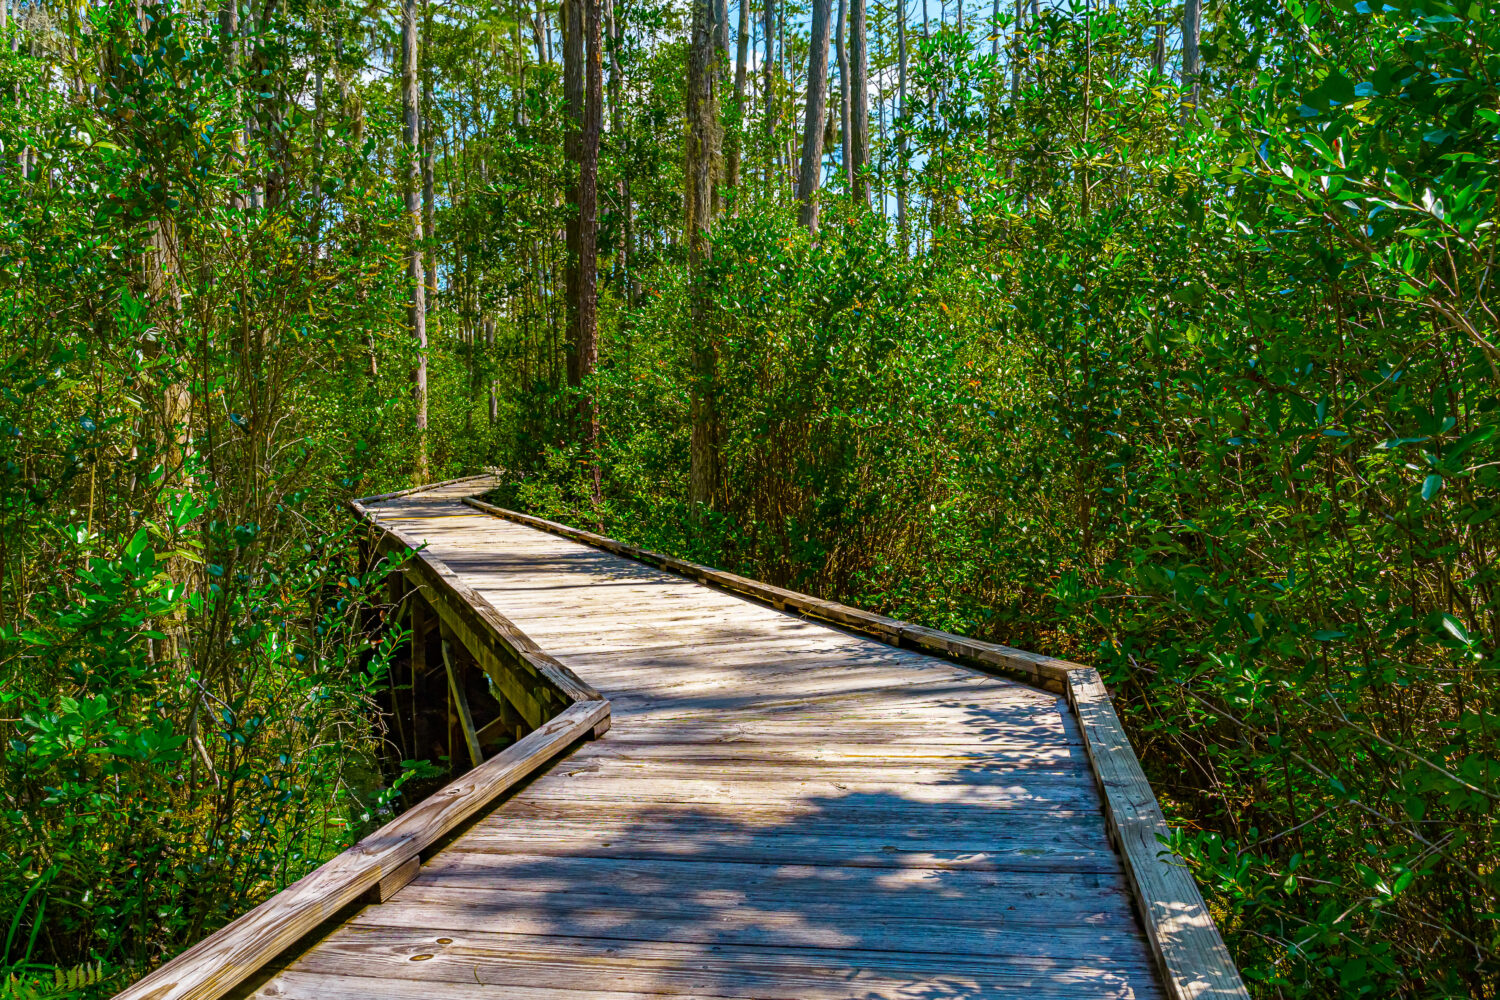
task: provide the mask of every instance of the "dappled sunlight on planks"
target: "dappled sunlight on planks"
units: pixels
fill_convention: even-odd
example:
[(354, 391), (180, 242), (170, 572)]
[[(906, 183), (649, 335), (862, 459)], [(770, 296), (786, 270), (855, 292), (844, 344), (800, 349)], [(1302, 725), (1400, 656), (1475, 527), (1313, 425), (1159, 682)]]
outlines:
[(386, 904), (367, 907), (260, 988), (264, 997), (642, 998), (663, 996), (829, 1000), (962, 997), (1153, 998), (1162, 996), (1117, 854), (1106, 837), (1098, 791), (1071, 714), (1059, 697), (821, 625), (603, 552), (480, 514), (456, 518), (452, 499), (426, 496), (384, 504), (382, 518), (418, 538), (535, 643), (610, 698), (614, 727), (605, 738), (578, 748), (444, 849)]

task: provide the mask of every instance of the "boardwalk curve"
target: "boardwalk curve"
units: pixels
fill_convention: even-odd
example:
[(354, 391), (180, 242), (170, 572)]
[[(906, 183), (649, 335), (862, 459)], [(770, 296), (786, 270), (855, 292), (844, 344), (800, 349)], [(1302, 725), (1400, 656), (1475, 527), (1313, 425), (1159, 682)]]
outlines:
[[(360, 505), (390, 544), (422, 544), (434, 587), (482, 608), (464, 628), (510, 630), (500, 655), (533, 656), (556, 692), (552, 716), (587, 715), (568, 741), (610, 730), (605, 738), (549, 750), (530, 780), (431, 854), (430, 844), (376, 902), (353, 909), (239, 987), (240, 995), (291, 1000), (418, 997), (634, 1000), (651, 997), (754, 998), (1227, 998), (1247, 995), (1188, 875), (1158, 859), (1160, 815), (1093, 670), (877, 619), (842, 621), (883, 637), (883, 642), (826, 623), (864, 614), (734, 578), (710, 586), (564, 536), (570, 530), (464, 501), (486, 484), (466, 479)], [(952, 663), (957, 655), (1028, 675), (1054, 692)], [(948, 659), (891, 644), (924, 644)], [(138, 996), (219, 996), (190, 990)]]

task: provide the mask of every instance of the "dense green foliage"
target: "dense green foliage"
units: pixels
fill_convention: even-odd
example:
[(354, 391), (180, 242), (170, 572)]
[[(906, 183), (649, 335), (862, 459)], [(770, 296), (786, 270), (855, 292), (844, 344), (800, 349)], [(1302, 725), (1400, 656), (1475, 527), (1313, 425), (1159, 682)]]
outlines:
[[(683, 236), (684, 9), (658, 0), (622, 0), (612, 8), (600, 180), (600, 366), (580, 387), (568, 387), (563, 74), (529, 6), (433, 5), (425, 20), (423, 121), (432, 171), (429, 479), (499, 466), (513, 473), (505, 500), (658, 548), (919, 622), (1097, 664), (1254, 994), (1267, 997), (1494, 997), (1500, 989), (1500, 739), (1495, 668), (1500, 497), (1500, 357), (1492, 282), (1500, 143), (1500, 33), (1492, 7), (1223, 2), (1205, 13), (1202, 101), (1184, 110), (1174, 56), (1155, 70), (1155, 38), (1181, 11), (1130, 2), (1029, 8), (1024, 25), (984, 8), (907, 25), (911, 70), (900, 98), (894, 7), (871, 5), (872, 208), (854, 200), (838, 164), (836, 104), (817, 236), (798, 226), (793, 188), (808, 38), (794, 7), (769, 76), (756, 59), (742, 108), (721, 92), (726, 136), (744, 152), (740, 186), (722, 180), (709, 260), (694, 269)], [(372, 593), (335, 502), (414, 475), (401, 183), (392, 19), (334, 3), (248, 15), (232, 59), (213, 10), (101, 6), (76, 23), (28, 19), (0, 82), (25, 97), (0, 110), (4, 529), (0, 930), (15, 929), (1, 964), (140, 970), (307, 869), (388, 805), (376, 705), (392, 640), (362, 610)], [(688, 504), (693, 396), (712, 395), (719, 458), (710, 505)], [(577, 429), (577, 397), (597, 401), (602, 435), (591, 451)]]
[[(226, 69), (215, 33), (164, 8), (136, 16), (127, 5), (93, 10), (87, 33), (29, 32), (36, 50), (7, 56), (4, 79), (23, 93), (0, 125), (7, 164), (0, 176), (0, 364), (4, 371), (0, 443), (0, 635), (4, 749), (0, 753), (0, 978), (54, 965), (72, 971), (39, 975), (43, 994), (101, 975), (105, 987), (195, 939), (322, 861), (386, 806), (368, 703), (384, 688), (384, 660), (359, 612), (374, 579), (361, 579), (351, 525), (335, 505), (393, 459), (380, 443), (405, 375), (384, 386), (367, 378), (366, 330), (385, 338), (402, 313), (387, 289), (389, 217), (399, 210), (350, 122), (326, 128), (298, 110), (254, 116), (265, 142), (241, 147), (241, 79)], [(294, 94), (305, 85), (289, 71), (310, 38), (273, 19), (247, 41), (246, 72), (267, 73)], [(227, 168), (241, 154), (260, 164), (263, 208), (244, 212), (233, 203), (245, 175)], [(309, 198), (308, 177), (321, 179), (321, 199)], [(406, 340), (383, 352), (400, 364)]]

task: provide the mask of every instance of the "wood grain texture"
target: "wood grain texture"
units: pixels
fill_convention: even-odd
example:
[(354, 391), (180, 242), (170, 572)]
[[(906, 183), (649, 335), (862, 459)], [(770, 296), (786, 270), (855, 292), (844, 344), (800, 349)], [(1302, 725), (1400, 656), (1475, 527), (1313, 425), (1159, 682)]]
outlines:
[(608, 703), (601, 700), (575, 704), (560, 716), (444, 788), (365, 839), (116, 995), (116, 1000), (211, 1000), (224, 994), (322, 922), (393, 874), (402, 872), (420, 852), (489, 805), (497, 795), (510, 788), (586, 734), (608, 713)]
[(1089, 667), (1069, 672), (1069, 698), (1083, 731), (1086, 747), (1104, 795), (1109, 825), (1134, 889), (1134, 894), (1170, 995), (1175, 1000), (1248, 1000), (1248, 992), (1189, 871), (1161, 842), (1169, 832), (1155, 796), (1125, 734), (1098, 673)]
[[(414, 935), (402, 928), (354, 924), (293, 965), (291, 975), (309, 977), (267, 987), (266, 995), (290, 997), (318, 987), (318, 977), (348, 975), (352, 969), (367, 978), (408, 984), (405, 988), (449, 997), (451, 988), (468, 988), (511, 1000), (526, 988), (569, 989), (570, 998), (615, 990), (653, 997), (724, 995), (772, 1000), (849, 1000), (856, 997), (961, 997), (1011, 996), (1051, 1000), (1136, 998), (1130, 979), (1151, 975), (1150, 967), (1078, 961), (1062, 966), (1048, 959), (1018, 954), (971, 958), (960, 969), (945, 955), (922, 956), (907, 952), (721, 945), (709, 953), (694, 944), (581, 937), (528, 937), (463, 930)], [(379, 996), (380, 986), (373, 985), (365, 996)]]
[(587, 532), (466, 498), (469, 507), (654, 566), (702, 583), (755, 598), (781, 610), (790, 610), (860, 631), (880, 641), (950, 657), (965, 664), (1026, 677), (1049, 690), (1064, 693), (1081, 730), (1091, 772), (1103, 796), (1108, 830), (1119, 852), (1156, 961), (1168, 993), (1175, 1000), (1248, 998), (1248, 994), (1189, 870), (1161, 845), (1168, 832), (1161, 810), (1096, 671), (1071, 662), (902, 622), (659, 554)]
[(1046, 1000), (1232, 998), (1245, 996), (1189, 873), (1161, 854), (1161, 816), (1097, 675), (1077, 664), (911, 625), (663, 556), (550, 522), (494, 510), (469, 498), (480, 479), (396, 495), (365, 509), (387, 550), (419, 549), (405, 574), (477, 661), (545, 701), (587, 693), (610, 704), (586, 730), (611, 736), (584, 745), (476, 821), (380, 906), (368, 906), (253, 989), (255, 998), (465, 998), (469, 1000), (688, 997), (775, 1000), (920, 1000), (1028, 995)]
[(1068, 661), (919, 626), (767, 584), (724, 571), (668, 556), (554, 522), (508, 510), (468, 497), (462, 501), (470, 507), (679, 574), (686, 578), (765, 601), (780, 611), (788, 609), (863, 632), (882, 641), (956, 658), (962, 662), (1011, 675), (1023, 676), (1042, 687), (1063, 694), (1069, 671), (1080, 666)]
[[(505, 667), (504, 658), (511, 657), (540, 676), (573, 701), (598, 700), (599, 693), (545, 652), (446, 565), (423, 550), (423, 546), (394, 527), (373, 522), (380, 532), (378, 546), (393, 552), (414, 554), (406, 568), (410, 581), (487, 671), (493, 666)], [(356, 501), (350, 506), (360, 517), (369, 518), (370, 512)]]

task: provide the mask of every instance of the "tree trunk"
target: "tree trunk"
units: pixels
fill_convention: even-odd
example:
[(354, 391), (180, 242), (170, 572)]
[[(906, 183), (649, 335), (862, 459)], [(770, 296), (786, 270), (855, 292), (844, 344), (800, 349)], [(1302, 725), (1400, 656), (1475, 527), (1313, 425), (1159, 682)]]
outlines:
[[(618, 162), (623, 162), (626, 143), (622, 97), (623, 84), (618, 55), (623, 36), (616, 20), (615, 0), (607, 0), (607, 31), (609, 39), (611, 129), (613, 154)], [(621, 281), (627, 306), (634, 306), (635, 300), (632, 267), (634, 241), (633, 210), (629, 169), (620, 169), (618, 187), (623, 223), (623, 234), (619, 252)]]
[(712, 215), (714, 148), (717, 120), (713, 42), (713, 0), (693, 0), (687, 88), (686, 217), (691, 303), (690, 312), (693, 370), (692, 375), (689, 501), (705, 508), (713, 503), (718, 464), (716, 358), (715, 344), (706, 327), (705, 289), (700, 277), (708, 257)]
[(543, 0), (536, 0), (536, 6), (533, 25), (535, 41), (539, 63), (545, 65), (551, 63), (550, 42), (550, 35)]
[(1154, 29), (1153, 68), (1158, 78), (1165, 74), (1166, 49), (1166, 12), (1160, 8), (1155, 8), (1154, 13), (1155, 25)]
[(405, 127), (404, 153), (407, 163), (403, 175), (405, 199), (411, 234), (411, 245), (408, 252), (409, 322), (417, 350), (417, 359), (412, 376), (417, 432), (415, 468), (417, 482), (426, 482), (428, 474), (427, 439), (428, 413), (426, 304), (422, 249), (423, 222), (419, 194), (419, 162), (420, 136), (417, 74), (418, 70), (418, 46), (417, 0), (404, 0), (402, 31), (402, 87)]
[[(231, 79), (235, 77), (239, 69), (240, 31), (238, 5), (236, 0), (221, 0), (219, 15), (220, 34), (224, 55), (225, 75)], [(233, 162), (239, 163), (243, 155), (243, 132), (236, 128), (230, 138)], [(236, 188), (229, 198), (230, 207), (240, 210), (245, 208), (245, 200), (236, 184)], [(8, 5), (9, 0), (0, 0), (0, 10)]]
[(1016, 18), (1013, 30), (1011, 81), (1012, 99), (1013, 103), (1018, 100), (1021, 80), (1021, 65), (1024, 48), (1023, 42), (1026, 19), (1025, 0), (1016, 0)]
[(737, 198), (740, 182), (748, 65), (748, 53), (751, 31), (750, 0), (738, 0), (738, 35), (736, 41), (736, 62), (733, 98), (733, 110), (726, 167), (726, 186)]
[[(597, 181), (603, 105), (602, 62), (599, 0), (580, 0), (584, 7), (584, 26), (587, 40), (584, 122), (581, 146), (579, 189), (578, 330), (577, 367), (579, 382), (585, 383), (595, 371), (598, 354), (597, 315)], [(586, 388), (579, 400), (584, 449), (591, 477), (594, 504), (602, 503), (601, 474), (597, 453), (599, 426), (597, 401)]]
[[(898, 161), (897, 165), (896, 192), (897, 226), (903, 254), (909, 252), (910, 240), (907, 211), (907, 186), (908, 170), (906, 130), (903, 124), (897, 126)], [(907, 86), (908, 60), (905, 0), (901, 0), (896, 16), (898, 51), (898, 117), (904, 121), (907, 111)]]
[(853, 181), (853, 200), (862, 207), (869, 205), (868, 176), (870, 144), (869, 140), (868, 47), (867, 0), (850, 0), (852, 6), (849, 27), (850, 33), (851, 91), (850, 104), (852, 136), (849, 145), (851, 157), (850, 170)]
[(852, 169), (850, 113), (850, 76), (847, 37), (847, 14), (848, 0), (838, 0), (838, 10), (835, 31), (835, 48), (839, 71), (840, 117), (840, 155), (839, 168), (844, 177), (844, 188), (846, 192), (852, 191), (853, 174)]
[[(422, 66), (421, 129), (423, 152), (421, 165), (423, 189), (423, 228), (426, 247), (424, 277), (427, 284), (426, 293), (429, 299), (435, 297), (437, 276), (434, 219), (435, 206), (434, 197), (432, 114), (432, 73), (430, 65)], [(432, 21), (430, 0), (423, 0), (423, 36), (430, 38)]]
[(775, 158), (773, 141), (777, 122), (778, 96), (773, 82), (775, 72), (776, 0), (764, 0), (763, 19), (764, 49), (763, 67), (764, 95), (763, 119), (768, 161), (767, 176), (768, 182), (773, 172), (771, 168)]
[[(493, 374), (489, 380), (488, 391), (488, 420), (490, 427), (494, 427), (498, 422), (498, 380), (494, 379)], [(483, 322), (483, 327), (489, 365), (494, 365), (495, 361), (496, 321), (492, 318), (486, 318)]]
[(565, 122), (564, 149), (566, 172), (564, 185), (565, 217), (565, 248), (564, 279), (566, 306), (565, 334), (566, 374), (568, 385), (577, 390), (582, 378), (582, 229), (581, 176), (584, 153), (585, 83), (586, 44), (583, 5), (588, 0), (563, 0), (561, 9), (564, 118)]
[(1200, 93), (1199, 76), (1201, 71), (1199, 41), (1201, 21), (1201, 0), (1185, 0), (1182, 31), (1182, 67), (1181, 71), (1182, 105), (1182, 120), (1184, 125), (1198, 106)]
[(796, 197), (800, 204), (800, 223), (813, 234), (817, 232), (818, 214), (817, 194), (821, 182), (823, 126), (826, 109), (831, 0), (813, 0), (810, 52), (802, 156)]

